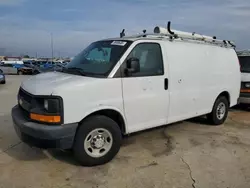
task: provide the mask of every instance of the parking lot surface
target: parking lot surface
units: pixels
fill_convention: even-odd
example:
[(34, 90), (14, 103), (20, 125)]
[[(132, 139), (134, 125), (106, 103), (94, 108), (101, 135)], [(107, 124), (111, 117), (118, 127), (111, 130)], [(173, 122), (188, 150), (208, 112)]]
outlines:
[(7, 85), (0, 85), (0, 187), (7, 188), (41, 187), (52, 188), (90, 187), (101, 188), (152, 188), (156, 187), (173, 188), (250, 188), (250, 112), (235, 109), (230, 112), (228, 120), (223, 126), (208, 126), (203, 118), (198, 118), (135, 134), (125, 139), (120, 151), (116, 158), (108, 164), (96, 167), (83, 167), (78, 165), (70, 152), (51, 150), (42, 150), (37, 148), (33, 148), (21, 142), (14, 131), (10, 114), (11, 109), (16, 103), (16, 95), (19, 87), (22, 80), (26, 79), (30, 76), (6, 76)]

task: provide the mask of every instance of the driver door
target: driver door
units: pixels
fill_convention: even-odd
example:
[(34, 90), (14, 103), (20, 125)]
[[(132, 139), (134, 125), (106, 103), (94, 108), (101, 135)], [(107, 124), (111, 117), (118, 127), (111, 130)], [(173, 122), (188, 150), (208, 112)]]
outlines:
[(123, 75), (122, 78), (123, 95), (125, 114), (126, 115), (128, 132), (134, 132), (166, 124), (167, 123), (169, 103), (169, 96), (168, 85), (167, 70), (164, 68), (162, 52), (160, 43), (145, 42), (143, 43), (138, 43), (132, 50), (123, 64), (122, 67), (125, 68), (126, 63), (129, 58), (135, 58), (139, 59), (140, 71), (136, 73), (131, 74), (128, 76)]

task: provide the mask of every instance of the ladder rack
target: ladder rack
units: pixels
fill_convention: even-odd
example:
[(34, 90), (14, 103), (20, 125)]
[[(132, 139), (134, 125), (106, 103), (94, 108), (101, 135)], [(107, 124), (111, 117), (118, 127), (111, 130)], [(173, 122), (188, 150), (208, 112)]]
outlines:
[[(148, 37), (150, 36), (160, 38), (166, 38), (172, 40), (178, 39), (183, 40), (191, 40), (195, 41), (204, 42), (225, 47), (231, 47), (235, 48), (236, 47), (234, 43), (232, 41), (226, 40), (220, 40), (215, 37), (216, 36), (210, 37), (212, 36), (207, 36), (195, 33), (195, 32), (192, 33), (175, 30), (171, 30), (170, 25), (171, 27), (171, 23), (169, 20), (168, 25), (168, 27), (166, 28), (156, 26), (154, 29), (154, 33), (146, 33), (146, 30), (143, 30), (143, 33), (141, 34), (130, 36), (136, 38), (144, 37)], [(120, 34), (121, 39), (125, 35), (124, 31), (126, 30), (123, 30)]]

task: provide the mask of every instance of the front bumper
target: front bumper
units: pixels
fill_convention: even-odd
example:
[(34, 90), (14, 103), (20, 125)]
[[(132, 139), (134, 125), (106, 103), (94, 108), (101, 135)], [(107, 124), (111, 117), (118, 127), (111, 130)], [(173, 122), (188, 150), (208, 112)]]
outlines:
[(242, 97), (240, 97), (239, 102), (241, 104), (250, 104), (250, 98)]
[(242, 104), (250, 104), (250, 93), (241, 93), (240, 95), (239, 102)]
[(41, 148), (50, 148), (67, 149), (71, 149), (73, 145), (74, 141), (75, 134), (77, 129), (78, 123), (59, 125), (48, 125), (32, 122), (26, 119), (25, 118), (22, 111), (19, 107), (20, 106), (16, 106), (12, 108), (12, 118), (17, 135), (19, 136), (22, 141), (30, 145), (35, 146)]

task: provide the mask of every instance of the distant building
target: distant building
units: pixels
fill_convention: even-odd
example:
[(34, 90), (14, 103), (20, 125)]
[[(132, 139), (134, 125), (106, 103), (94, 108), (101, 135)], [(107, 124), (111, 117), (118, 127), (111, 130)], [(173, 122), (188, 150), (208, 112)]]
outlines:
[(0, 56), (0, 61), (4, 61), (5, 60), (5, 56)]
[(15, 57), (5, 56), (5, 60), (8, 61), (21, 61), (23, 59), (20, 57)]

